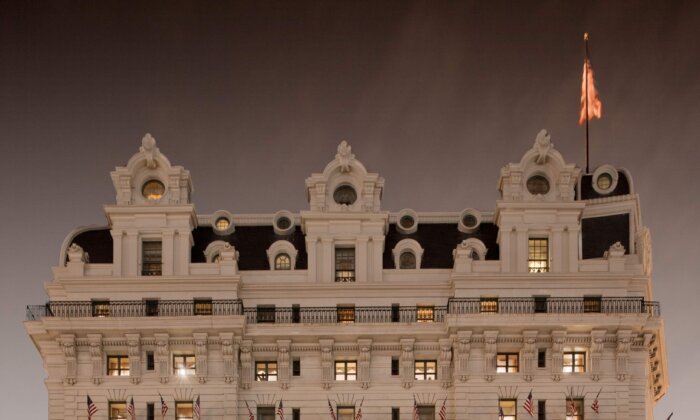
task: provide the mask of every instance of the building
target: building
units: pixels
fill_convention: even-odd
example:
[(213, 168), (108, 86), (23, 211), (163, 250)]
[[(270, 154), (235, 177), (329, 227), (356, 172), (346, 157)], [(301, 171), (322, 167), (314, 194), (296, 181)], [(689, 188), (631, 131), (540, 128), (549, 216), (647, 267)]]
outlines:
[(249, 410), (259, 419), (272, 419), (281, 404), (288, 419), (330, 419), (329, 405), (339, 419), (354, 419), (361, 408), (364, 420), (412, 419), (415, 408), (421, 419), (436, 419), (444, 404), (447, 420), (526, 419), (529, 404), (536, 419), (652, 419), (654, 403), (664, 395), (668, 386), (663, 322), (657, 302), (652, 299), (650, 234), (641, 223), (639, 199), (628, 171), (603, 164), (590, 175), (563, 159), (544, 129), (520, 161), (501, 168), (497, 183), (501, 196), (491, 213), (470, 208), (449, 213), (391, 212), (380, 209), (385, 179), (366, 170), (344, 141), (325, 169), (305, 179), (309, 209), (294, 213), (282, 209), (273, 214), (232, 214), (223, 210), (207, 215), (197, 214), (191, 200), (192, 184), (188, 170), (171, 164), (147, 134), (138, 153), (111, 173), (117, 201), (104, 207), (108, 226), (75, 229), (64, 241), (53, 281), (46, 284), (48, 304), (28, 307), (27, 331), (44, 360), (49, 398), (49, 419), (87, 419), (86, 399), (89, 394), (98, 410), (93, 419), (127, 418), (127, 405), (133, 398), (137, 419), (161, 418), (161, 395), (168, 410), (166, 419), (192, 419), (198, 399), (203, 420), (249, 419)]

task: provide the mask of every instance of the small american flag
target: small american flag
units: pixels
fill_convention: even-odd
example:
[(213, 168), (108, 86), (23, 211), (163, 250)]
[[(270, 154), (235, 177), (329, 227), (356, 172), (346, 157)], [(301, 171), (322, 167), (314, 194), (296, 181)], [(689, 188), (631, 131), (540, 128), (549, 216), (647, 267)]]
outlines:
[(572, 396), (569, 401), (569, 414), (567, 414), (572, 416), (577, 414), (576, 411), (576, 405), (574, 400)]
[(200, 420), (201, 418), (201, 412), (200, 397), (198, 394), (198, 396), (194, 403), (193, 408), (194, 419), (196, 420)]
[(355, 420), (362, 420), (362, 407), (364, 400), (364, 396), (363, 399), (362, 399), (357, 413), (355, 417)]
[(447, 409), (446, 408), (446, 398), (448, 397), (445, 397), (441, 408), (439, 412), (439, 414), (440, 420), (446, 420)]
[(159, 394), (161, 405), (161, 417), (164, 419), (165, 416), (168, 411), (168, 407), (163, 398), (162, 395)]
[(533, 417), (533, 400), (532, 391), (531, 389), (528, 396), (523, 405), (523, 407), (528, 414), (532, 417)]
[(328, 405), (330, 413), (331, 419), (333, 420), (337, 420), (333, 407), (329, 399), (327, 399), (328, 401)]
[(670, 412), (672, 413), (668, 416), (667, 420), (670, 420), (673, 414), (673, 412)]
[(87, 408), (88, 420), (91, 420), (93, 415), (98, 411), (96, 406), (88, 394), (87, 397)]
[(278, 415), (280, 420), (284, 420), (284, 415), (283, 400), (281, 399), (278, 407), (277, 412)]
[(499, 419), (503, 420), (505, 417), (502, 407), (499, 406)]
[(249, 420), (255, 420), (255, 417), (248, 404), (246, 400), (245, 403), (249, 416)]
[(134, 402), (133, 397), (131, 397), (130, 402), (127, 408), (127, 412), (130, 416), (131, 420), (136, 420), (135, 410), (135, 406)]
[(599, 396), (602, 390), (602, 387), (601, 389), (596, 396), (591, 406), (591, 408), (597, 415), (599, 412)]
[(414, 395), (414, 403), (412, 417), (413, 420), (419, 420), (418, 406)]

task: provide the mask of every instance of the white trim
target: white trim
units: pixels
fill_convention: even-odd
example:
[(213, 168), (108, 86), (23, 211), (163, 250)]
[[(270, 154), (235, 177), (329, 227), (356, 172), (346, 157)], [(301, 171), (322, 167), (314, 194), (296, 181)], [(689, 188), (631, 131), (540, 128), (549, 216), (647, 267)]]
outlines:
[(270, 270), (275, 271), (275, 259), (279, 254), (283, 253), (288, 255), (290, 259), (290, 270), (278, 270), (281, 271), (293, 271), (295, 268), (298, 251), (291, 242), (284, 240), (278, 240), (269, 247), (266, 252), (267, 253)]
[(418, 242), (413, 239), (407, 239), (402, 240), (398, 242), (392, 251), (394, 263), (396, 269), (400, 269), (400, 257), (402, 253), (407, 251), (413, 253), (415, 257), (416, 261), (416, 269), (420, 269), (424, 250)]

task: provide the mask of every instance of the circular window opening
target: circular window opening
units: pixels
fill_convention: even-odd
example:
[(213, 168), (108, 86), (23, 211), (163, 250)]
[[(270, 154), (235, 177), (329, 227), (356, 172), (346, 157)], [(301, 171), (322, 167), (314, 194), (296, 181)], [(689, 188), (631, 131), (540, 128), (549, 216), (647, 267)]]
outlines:
[(334, 200), (337, 204), (344, 205), (352, 205), (356, 201), (357, 197), (355, 190), (352, 186), (348, 185), (342, 185), (337, 187), (333, 195)]
[(416, 267), (416, 259), (415, 255), (411, 252), (407, 251), (403, 252), (402, 252), (399, 259), (400, 269), (415, 269)]
[(277, 219), (277, 225), (278, 229), (283, 230), (288, 230), (291, 225), (291, 221), (288, 217), (282, 216)]
[(221, 231), (228, 229), (230, 225), (230, 221), (226, 218), (225, 217), (221, 217), (216, 220), (215, 225), (216, 229), (219, 230), (223, 230)]
[(400, 226), (404, 229), (409, 229), (413, 227), (415, 223), (415, 221), (413, 217), (409, 215), (403, 215), (405, 216), (401, 217), (399, 222)]
[(150, 201), (155, 201), (161, 199), (165, 192), (165, 188), (163, 183), (157, 180), (150, 180), (145, 183), (142, 188), (142, 193), (143, 197)]
[(478, 221), (475, 215), (471, 214), (467, 214), (463, 217), (462, 222), (466, 227), (471, 228), (475, 228), (478, 223)]
[(610, 189), (613, 182), (612, 176), (608, 173), (604, 173), (597, 177), (596, 183), (599, 189), (603, 190), (607, 190)]
[(528, 179), (527, 184), (527, 188), (529, 192), (533, 195), (538, 195), (536, 194), (544, 195), (548, 193), (550, 188), (549, 181), (544, 176), (540, 175), (534, 175)]

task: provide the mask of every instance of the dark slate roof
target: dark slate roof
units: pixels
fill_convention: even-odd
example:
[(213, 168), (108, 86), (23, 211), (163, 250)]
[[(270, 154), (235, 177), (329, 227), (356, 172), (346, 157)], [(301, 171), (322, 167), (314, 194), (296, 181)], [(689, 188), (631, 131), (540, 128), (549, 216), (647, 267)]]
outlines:
[(75, 243), (83, 248), (83, 250), (89, 254), (89, 263), (103, 263), (107, 264), (113, 262), (113, 242), (109, 227), (91, 229), (83, 232), (82, 232), (72, 238), (71, 243)]
[(629, 238), (629, 214), (614, 215), (598, 217), (585, 218), (581, 220), (582, 238), (582, 259), (602, 258), (604, 253), (610, 246), (619, 241), (625, 248), (627, 255), (630, 249)]
[(592, 185), (593, 181), (593, 174), (586, 174), (582, 176), (580, 184), (580, 191), (577, 191), (577, 196), (584, 200), (605, 197), (626, 195), (631, 193), (630, 183), (625, 172), (621, 171), (618, 171), (618, 181), (616, 187), (611, 193), (603, 195), (596, 192)]
[(435, 224), (419, 223), (417, 230), (414, 234), (403, 234), (398, 231), (395, 224), (390, 224), (385, 241), (385, 248), (383, 256), (383, 269), (395, 269), (392, 251), (398, 242), (407, 238), (416, 240), (424, 250), (421, 264), (421, 268), (452, 268), (454, 264), (453, 251), (457, 245), (467, 238), (476, 238), (482, 241), (488, 250), (485, 260), (499, 260), (499, 247), (496, 241), (499, 227), (491, 223), (482, 223), (476, 232), (469, 234), (460, 232), (456, 223), (439, 223)]
[(234, 246), (239, 253), (238, 266), (240, 270), (269, 270), (270, 268), (266, 251), (276, 240), (286, 240), (292, 243), (298, 251), (295, 269), (307, 269), (307, 255), (305, 245), (305, 237), (298, 226), (291, 235), (276, 235), (272, 226), (269, 226), (236, 226), (233, 234), (227, 235), (217, 235), (211, 226), (200, 226), (193, 230), (194, 245), (191, 251), (191, 262), (196, 263), (206, 262), (204, 251), (211, 242), (219, 240), (227, 242)]

